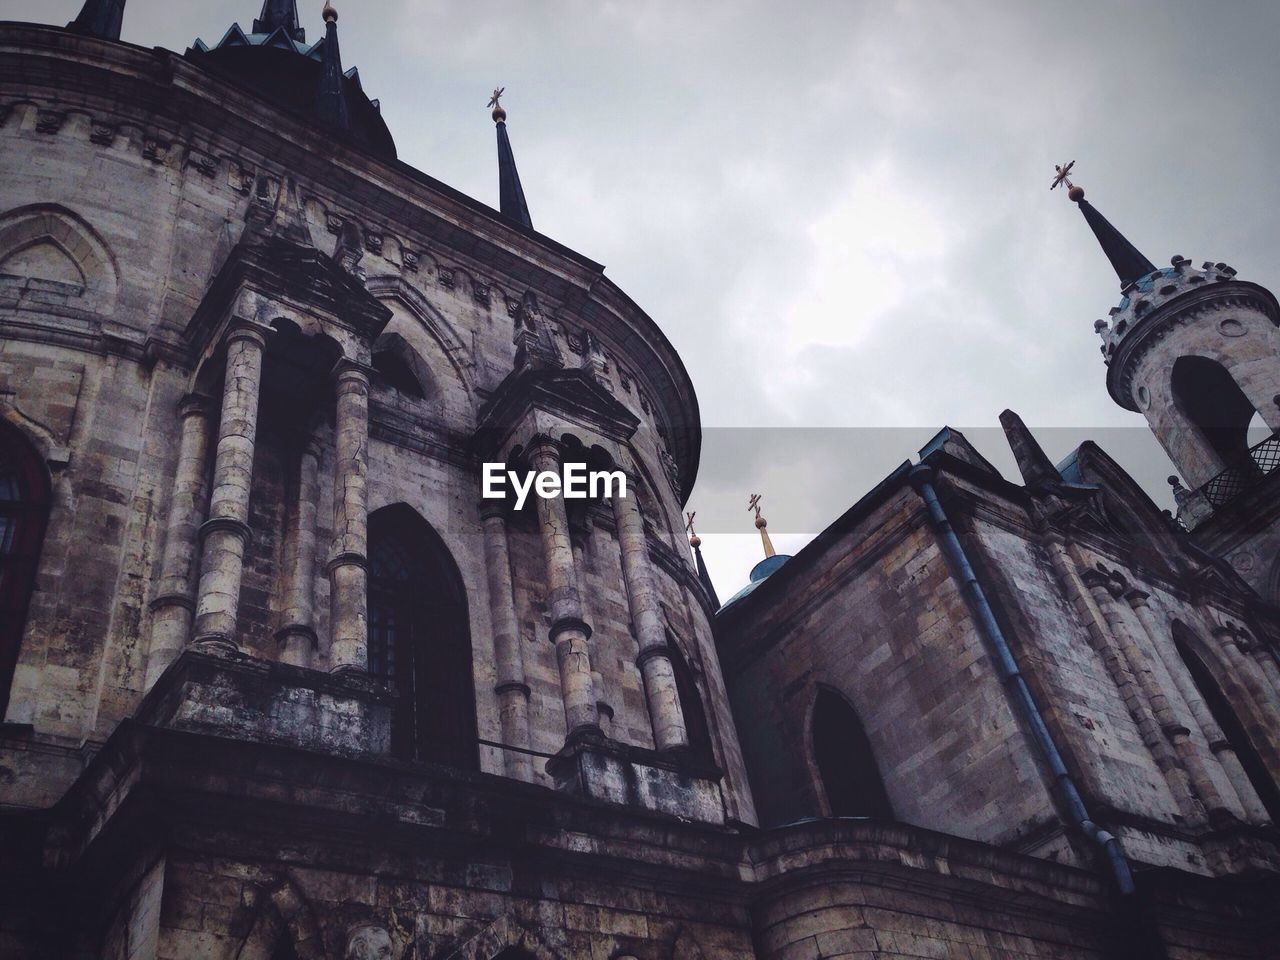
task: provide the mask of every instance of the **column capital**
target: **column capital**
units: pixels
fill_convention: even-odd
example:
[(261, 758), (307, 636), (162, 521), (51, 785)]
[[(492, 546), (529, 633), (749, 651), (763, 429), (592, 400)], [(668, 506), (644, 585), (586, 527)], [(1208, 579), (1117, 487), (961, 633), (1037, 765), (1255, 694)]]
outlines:
[(562, 464), (564, 447), (563, 443), (544, 433), (539, 433), (532, 436), (523, 449), (525, 454), (536, 466), (536, 461), (543, 459), (553, 459), (557, 467)]
[(211, 415), (215, 407), (213, 398), (205, 394), (192, 392), (183, 396), (178, 402), (177, 409), (179, 417), (183, 419), (194, 416), (207, 416)]
[(345, 382), (357, 382), (368, 386), (374, 371), (372, 367), (347, 357), (341, 357), (332, 369), (331, 376), (335, 383), (340, 385)]
[(340, 552), (329, 560), (326, 566), (326, 572), (331, 574), (334, 570), (342, 567), (353, 566), (368, 571), (368, 561), (365, 555), (352, 551)]
[(259, 349), (265, 349), (268, 336), (274, 332), (271, 328), (250, 320), (242, 318), (233, 318), (224, 330), (222, 338), (223, 345), (229, 345), (234, 342), (244, 340), (256, 344)]
[(1081, 578), (1086, 587), (1093, 589), (1100, 588), (1105, 590), (1110, 593), (1111, 580), (1109, 576), (1095, 569), (1087, 569), (1081, 572)]
[(479, 518), (483, 521), (497, 519), (505, 521), (507, 504), (505, 499), (489, 498), (480, 498), (478, 505)]
[(1131, 588), (1123, 594), (1124, 597), (1134, 609), (1147, 606), (1151, 594), (1138, 588)]

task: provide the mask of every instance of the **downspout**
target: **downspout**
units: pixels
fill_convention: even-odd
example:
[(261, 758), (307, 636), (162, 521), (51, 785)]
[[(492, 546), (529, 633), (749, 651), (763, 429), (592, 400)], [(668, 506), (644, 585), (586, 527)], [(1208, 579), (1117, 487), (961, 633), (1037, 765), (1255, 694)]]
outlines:
[(1087, 809), (1020, 671), (973, 568), (933, 486), (934, 470), (925, 464), (917, 464), (909, 471), (908, 478), (925, 505), (930, 520), (952, 572), (961, 582), (963, 591), (979, 631), (993, 652), (1000, 678), (1016, 708), (1029, 728), (1043, 760), (1053, 775), (1053, 788), (1062, 809), (1066, 811), (1075, 825), (1099, 847), (1118, 892), (1125, 897), (1133, 896), (1135, 889), (1131, 869), (1118, 839), (1092, 821)]

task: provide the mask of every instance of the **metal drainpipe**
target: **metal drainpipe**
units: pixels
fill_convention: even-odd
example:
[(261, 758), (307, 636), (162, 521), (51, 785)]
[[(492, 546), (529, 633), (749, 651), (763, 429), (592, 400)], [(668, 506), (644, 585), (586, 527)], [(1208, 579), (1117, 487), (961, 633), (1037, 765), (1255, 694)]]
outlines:
[(909, 471), (908, 479), (925, 504), (931, 521), (953, 573), (959, 578), (979, 630), (995, 654), (995, 659), (1002, 682), (1031, 731), (1042, 758), (1052, 772), (1054, 788), (1061, 804), (1079, 829), (1101, 848), (1112, 877), (1120, 894), (1130, 897), (1135, 891), (1131, 870), (1118, 839), (1092, 821), (1086, 807), (1019, 669), (988, 602), (985, 593), (933, 487), (933, 468), (919, 463)]

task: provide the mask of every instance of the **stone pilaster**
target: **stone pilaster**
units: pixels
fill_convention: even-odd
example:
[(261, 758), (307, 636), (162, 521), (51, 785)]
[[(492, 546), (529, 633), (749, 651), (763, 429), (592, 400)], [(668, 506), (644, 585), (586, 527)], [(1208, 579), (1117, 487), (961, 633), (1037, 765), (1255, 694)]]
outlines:
[(368, 668), (367, 635), (367, 482), (369, 374), (366, 368), (349, 360), (342, 360), (335, 370), (336, 406), (335, 431), (334, 537), (328, 569), (331, 586), (331, 626), (330, 669), (334, 672), (366, 672)]
[(226, 337), (226, 368), (209, 516), (200, 529), (202, 541), (201, 566), (193, 642), (204, 647), (239, 649), (235, 638), (244, 549), (249, 537), (248, 516), (265, 339), (265, 330), (245, 322), (232, 326)]
[[(1141, 737), (1166, 780), (1182, 815), (1189, 822), (1201, 821), (1203, 815), (1197, 807), (1187, 772), (1183, 769), (1169, 740), (1153, 700), (1158, 694), (1149, 667), (1141, 655), (1118, 606), (1109, 578), (1095, 570), (1089, 570), (1083, 577), (1095, 605), (1103, 617), (1107, 647), (1104, 658), (1137, 725)], [(1171, 725), (1174, 721), (1166, 715)]]
[[(1191, 785), (1208, 812), (1229, 812), (1225, 801), (1209, 773), (1195, 744), (1190, 738), (1189, 717), (1184, 721), (1181, 714), (1190, 712), (1175, 684), (1174, 689), (1153, 695), (1151, 699), (1159, 721), (1190, 779)], [(1146, 648), (1158, 651), (1161, 646), (1160, 629), (1148, 602), (1149, 594), (1142, 590), (1132, 589), (1123, 594), (1138, 618), (1147, 641)], [(1138, 653), (1139, 657), (1145, 661), (1145, 655)]]
[(508, 776), (531, 782), (533, 774), (530, 754), (519, 752), (530, 747), (528, 707), (530, 691), (525, 678), (515, 606), (504, 505), (502, 501), (482, 500), (480, 511), (483, 527), (490, 614), (494, 633), (495, 665), (495, 691), (499, 700), (499, 718), (503, 743), (520, 749), (504, 751), (504, 767)]
[(631, 496), (614, 498), (613, 503), (618, 533), (623, 575), (629, 600), (631, 617), (638, 644), (636, 663), (642, 674), (655, 745), (659, 751), (688, 746), (688, 736), (667, 644), (667, 635), (656, 586), (649, 560), (647, 539), (642, 515), (635, 497), (636, 489), (629, 484)]
[(1234, 629), (1220, 625), (1212, 631), (1225, 653), (1226, 664), (1232, 675), (1232, 686), (1236, 687), (1235, 696), (1231, 695), (1232, 691), (1226, 691), (1237, 716), (1254, 744), (1273, 778), (1280, 779), (1280, 717), (1270, 700), (1263, 676), (1255, 661), (1241, 649), (1242, 639)]
[[(592, 630), (584, 619), (565, 504), (561, 497), (546, 498), (534, 495), (544, 553), (548, 591), (547, 602), (551, 618), (549, 637), (556, 650), (568, 740), (574, 741), (600, 733), (588, 643)], [(528, 453), (533, 470), (562, 473), (561, 446), (549, 437), (539, 436), (530, 445)]]
[(320, 444), (314, 436), (304, 441), (298, 457), (297, 500), (290, 512), (291, 526), (288, 539), (289, 555), (286, 562), (286, 601), (281, 628), (275, 633), (280, 646), (280, 660), (298, 666), (310, 666), (317, 643), (314, 618), (314, 598), (316, 569)]
[(178, 410), (181, 424), (178, 458), (156, 597), (151, 601), (152, 629), (145, 688), (149, 689), (189, 641), (195, 604), (192, 589), (199, 542), (199, 528), (208, 492), (205, 467), (209, 447), (212, 405), (211, 398), (190, 393), (180, 401)]

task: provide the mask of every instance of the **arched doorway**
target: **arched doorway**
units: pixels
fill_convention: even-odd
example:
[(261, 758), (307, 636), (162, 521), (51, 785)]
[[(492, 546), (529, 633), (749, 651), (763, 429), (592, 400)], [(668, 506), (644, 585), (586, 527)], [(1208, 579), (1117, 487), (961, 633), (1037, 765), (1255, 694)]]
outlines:
[(37, 451), (16, 427), (0, 420), (0, 719), (5, 715), (31, 597), (49, 510), (50, 485), (45, 466)]
[(369, 671), (396, 694), (392, 725), (392, 752), (399, 757), (437, 762), (468, 769), (479, 768), (471, 648), (465, 586), (453, 558), (431, 526), (409, 507), (397, 504), (369, 515)]
[(1280, 792), (1232, 706), (1228, 697), (1205, 661), (1196, 650), (1196, 643), (1189, 629), (1180, 622), (1175, 621), (1172, 628), (1175, 646), (1203, 700), (1241, 764), (1249, 780), (1274, 823), (1280, 823)]
[(821, 688), (815, 701), (812, 720), (812, 744), (814, 755), (832, 817), (867, 817), (892, 819), (892, 810), (869, 741), (857, 713), (843, 697), (828, 689)]

